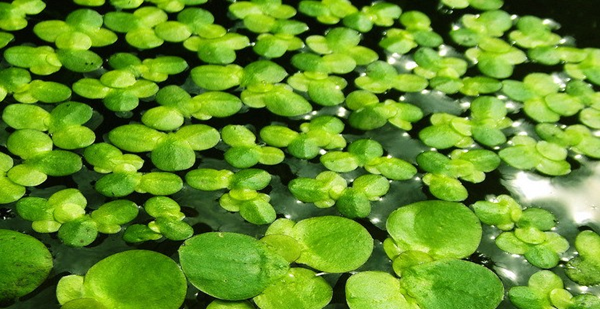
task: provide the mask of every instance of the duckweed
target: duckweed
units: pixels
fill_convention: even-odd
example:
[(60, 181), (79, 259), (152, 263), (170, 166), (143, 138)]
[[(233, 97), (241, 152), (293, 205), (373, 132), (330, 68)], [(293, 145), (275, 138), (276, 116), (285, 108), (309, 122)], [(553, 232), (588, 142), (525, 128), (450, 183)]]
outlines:
[[(496, 308), (500, 307), (577, 309), (598, 308), (599, 246), (595, 222), (574, 210), (570, 219), (559, 206), (525, 195), (551, 192), (558, 183), (581, 188), (600, 155), (599, 49), (577, 47), (552, 20), (526, 15), (512, 15), (502, 0), (440, 0), (436, 17), (426, 3), (362, 3), (345, 0), (303, 0), (293, 4), (278, 0), (219, 2), (203, 0), (76, 0), (59, 6), (38, 0), (17, 0), (0, 4), (0, 46), (5, 61), (0, 69), (0, 98), (3, 102), (0, 130), (0, 178), (1, 258), (0, 305), (73, 309), (88, 308), (320, 308)], [(538, 177), (540, 186), (524, 195), (515, 183)]]

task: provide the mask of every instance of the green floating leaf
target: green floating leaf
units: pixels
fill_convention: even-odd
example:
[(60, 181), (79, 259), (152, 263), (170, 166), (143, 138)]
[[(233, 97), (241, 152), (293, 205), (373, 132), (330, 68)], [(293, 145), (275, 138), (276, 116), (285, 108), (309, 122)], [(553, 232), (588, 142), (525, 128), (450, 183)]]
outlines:
[(101, 28), (103, 21), (102, 15), (91, 9), (81, 9), (71, 12), (66, 18), (66, 22), (55, 20), (43, 21), (37, 24), (33, 30), (36, 35), (46, 41), (50, 42), (54, 42), (59, 49), (80, 50), (86, 50), (93, 46), (98, 47), (110, 45), (117, 40), (117, 36), (112, 31)]
[(0, 20), (0, 29), (8, 31), (15, 31), (23, 29), (27, 26), (27, 22), (26, 15), (36, 15), (43, 11), (47, 4), (40, 0), (23, 0), (21, 1), (14, 1), (11, 3), (2, 3), (0, 10), (2, 17)]
[[(26, 191), (23, 185), (17, 184), (10, 179), (3, 175), (0, 179), (0, 204), (6, 204), (14, 202), (18, 200), (25, 195)], [(45, 181), (45, 177), (41, 177), (44, 179), (34, 181), (33, 183), (38, 184), (41, 182)], [(30, 181), (20, 181), (20, 178), (16, 181), (26, 183)]]
[[(220, 299), (227, 300), (244, 300), (258, 295), (288, 272), (289, 264), (284, 258), (272, 252), (262, 243), (250, 236), (235, 233), (215, 232), (210, 232), (195, 236), (185, 241), (179, 249), (179, 255), (181, 266), (188, 279), (192, 284), (203, 292)], [(237, 280), (231, 280), (234, 276)]]
[(567, 150), (557, 144), (551, 143), (544, 141), (536, 142), (533, 138), (526, 136), (514, 136), (510, 142), (512, 145), (499, 151), (498, 155), (508, 164), (516, 168), (527, 170), (533, 168), (545, 174), (557, 176), (568, 174), (571, 170), (570, 164), (566, 160)]
[[(482, 229), (479, 220), (472, 211), (460, 203), (433, 200), (429, 201), (419, 202), (404, 206), (391, 213), (386, 222), (386, 228), (398, 247), (404, 250), (415, 250), (424, 252), (436, 259), (450, 258), (459, 259), (467, 257), (476, 251), (482, 236)], [(432, 225), (439, 228), (431, 230)]]
[(260, 86), (254, 86), (242, 91), (241, 98), (245, 105), (255, 108), (265, 107), (271, 112), (277, 115), (289, 117), (299, 116), (312, 111), (312, 105), (302, 96), (294, 92), (290, 86), (283, 84), (268, 84)]
[(265, 60), (260, 60), (251, 63), (244, 68), (244, 74), (240, 84), (244, 87), (247, 87), (253, 84), (268, 83), (272, 84), (277, 83), (283, 80), (288, 74), (283, 67), (271, 61)]
[(10, 152), (24, 159), (32, 158), (40, 154), (46, 153), (52, 150), (53, 145), (50, 137), (46, 134), (35, 130), (27, 129), (18, 130), (9, 135), (7, 142), (7, 147)]
[(26, 104), (13, 104), (6, 106), (2, 114), (2, 120), (11, 127), (18, 130), (21, 129), (32, 129), (40, 131), (44, 131), (48, 129), (48, 125), (50, 121), (50, 113), (38, 106)]
[(514, 223), (522, 214), (521, 206), (513, 199), (507, 195), (501, 195), (490, 201), (478, 201), (471, 206), (478, 217), (483, 223), (496, 226), (502, 230), (510, 230), (514, 228)]
[(566, 273), (571, 280), (583, 285), (595, 285), (599, 283), (600, 273), (600, 261), (598, 253), (600, 250), (600, 236), (592, 231), (583, 231), (576, 236), (575, 246), (578, 251), (579, 255), (568, 262), (566, 269)]
[(317, 207), (324, 208), (333, 206), (347, 186), (346, 180), (336, 173), (328, 170), (317, 175), (316, 179), (304, 178), (296, 178), (291, 181), (288, 186), (292, 194), (300, 201), (314, 203)]
[(302, 247), (305, 248), (296, 262), (307, 265), (321, 271), (336, 273), (348, 272), (357, 268), (364, 264), (370, 256), (373, 249), (373, 242), (372, 238), (366, 229), (359, 224), (352, 220), (341, 217), (329, 216), (317, 217), (302, 220), (295, 225), (293, 231), (293, 237), (298, 240)]
[(521, 309), (536, 308), (541, 308), (545, 307), (550, 308), (596, 308), (600, 303), (600, 299), (596, 296), (589, 294), (583, 294), (574, 296), (564, 288), (564, 284), (560, 277), (550, 271), (545, 270), (534, 273), (529, 279), (527, 286), (518, 286), (512, 287), (509, 291), (508, 296), (512, 304)]
[(140, 180), (135, 189), (138, 193), (149, 193), (153, 195), (169, 195), (179, 192), (183, 187), (183, 182), (181, 178), (177, 175), (172, 173), (166, 172), (152, 172), (143, 175)]
[(53, 267), (53, 259), (51, 254), (44, 244), (31, 236), (10, 230), (0, 229), (0, 251), (4, 253), (0, 257), (0, 268), (3, 274), (0, 278), (0, 302), (10, 302), (30, 293), (38, 287), (45, 281)]
[(91, 51), (87, 50), (71, 50), (59, 49), (57, 52), (57, 57), (64, 67), (72, 71), (81, 73), (85, 73), (94, 71), (98, 69), (102, 66), (103, 62), (102, 58), (97, 54)]
[(350, 309), (376, 309), (399, 308), (409, 308), (411, 307), (402, 293), (402, 288), (398, 279), (388, 273), (377, 271), (366, 271), (357, 273), (351, 276), (348, 280), (345, 287), (346, 301)]
[[(63, 277), (58, 285), (57, 296), (62, 302), (64, 308), (84, 308), (75, 305), (79, 302), (86, 306), (93, 304), (97, 307), (84, 307), (88, 308), (111, 308), (118, 307), (128, 309), (139, 308), (139, 306), (176, 309), (180, 307), (183, 303), (187, 289), (186, 278), (177, 264), (165, 255), (147, 250), (130, 250), (112, 255), (100, 261), (90, 268), (85, 276), (79, 283), (70, 276)], [(73, 290), (78, 291), (79, 295), (74, 295)]]
[(423, 182), (428, 185), (431, 193), (436, 197), (443, 200), (448, 201), (456, 202), (463, 201), (468, 198), (468, 193), (466, 188), (462, 184), (459, 180), (448, 176), (435, 174), (426, 174), (423, 178)]
[(132, 124), (118, 127), (109, 132), (109, 140), (118, 147), (126, 151), (135, 152), (145, 152), (152, 151), (158, 144), (165, 134), (140, 124)]
[(92, 221), (85, 218), (80, 218), (63, 223), (58, 231), (58, 236), (61, 241), (65, 244), (69, 246), (76, 247), (82, 247), (87, 246), (93, 242), (97, 238), (98, 234), (98, 230), (96, 224)]
[(502, 83), (495, 79), (489, 77), (481, 76), (476, 76), (474, 77), (465, 77), (463, 80), (463, 85), (460, 92), (466, 95), (472, 96), (476, 96), (482, 94), (494, 93), (502, 88)]
[(237, 65), (217, 66), (219, 65), (205, 65), (196, 67), (191, 70), (191, 76), (193, 81), (199, 86), (208, 90), (218, 91), (219, 90), (225, 90), (239, 85), (244, 74), (244, 69)]
[(316, 17), (319, 22), (326, 24), (336, 24), (343, 18), (358, 11), (358, 10), (349, 0), (342, 0), (340, 1), (330, 2), (308, 1), (301, 1), (299, 5), (299, 11), (309, 16)]
[(102, 205), (91, 213), (92, 220), (98, 224), (98, 231), (102, 233), (111, 234), (117, 233), (121, 230), (121, 226), (131, 221), (137, 217), (139, 211), (136, 204), (127, 200), (115, 200)]
[(218, 299), (213, 301), (205, 308), (210, 309), (253, 309), (255, 308), (253, 304), (251, 302), (247, 301), (228, 301), (218, 300)]
[(34, 47), (21, 45), (23, 46), (14, 46), (9, 48), (4, 51), (4, 57), (7, 62), (18, 67), (28, 68), (32, 73), (40, 75), (49, 75), (58, 71), (63, 66), (57, 55), (51, 47), (47, 46)]
[(470, 262), (459, 260), (441, 260), (415, 266), (407, 269), (403, 273), (401, 284), (409, 296), (413, 297), (420, 307), (434, 309), (452, 309), (467, 308), (490, 309), (497, 308), (504, 296), (504, 290), (502, 282), (492, 271), (482, 266)]
[(28, 85), (24, 85), (15, 91), (13, 95), (15, 99), (23, 103), (35, 103), (39, 101), (45, 103), (58, 103), (66, 100), (72, 95), (71, 90), (69, 87), (59, 83), (39, 80), (33, 80)]
[[(151, 158), (153, 163), (159, 168), (165, 171), (176, 171), (190, 168), (196, 160), (195, 151), (205, 150), (213, 147), (219, 142), (220, 138), (219, 132), (210, 126), (199, 124), (184, 126), (176, 132), (167, 134), (163, 133), (139, 124), (131, 124), (118, 127), (109, 132), (109, 140), (118, 147), (124, 150), (134, 152), (145, 152), (152, 151)], [(179, 160), (172, 160), (176, 156)]]
[(301, 309), (324, 308), (330, 301), (333, 295), (333, 289), (325, 279), (314, 272), (310, 270), (302, 268), (290, 268), (287, 274), (268, 287), (259, 295), (252, 299), (258, 307), (262, 309), (276, 309), (280, 308)]
[(504, 5), (504, 1), (502, 0), (469, 0), (469, 2), (470, 6), (477, 9), (486, 11), (491, 10), (495, 10), (499, 9)]
[(271, 34), (266, 33), (258, 36), (257, 41), (253, 47), (254, 52), (258, 54), (267, 58), (278, 58), (284, 55), (288, 51), (294, 51), (304, 47), (304, 42), (300, 39), (292, 35), (283, 33)]
[(126, 33), (126, 41), (131, 45), (137, 48), (144, 49), (151, 49), (161, 45), (165, 42), (156, 35), (153, 28), (162, 23), (166, 22), (169, 19), (167, 13), (161, 9), (153, 6), (146, 6), (138, 9), (132, 13), (122, 11), (110, 12), (104, 16), (104, 22), (105, 26), (112, 30), (117, 32)]
[(14, 39), (14, 35), (12, 35), (12, 34), (0, 31), (0, 48), (4, 48), (6, 46)]

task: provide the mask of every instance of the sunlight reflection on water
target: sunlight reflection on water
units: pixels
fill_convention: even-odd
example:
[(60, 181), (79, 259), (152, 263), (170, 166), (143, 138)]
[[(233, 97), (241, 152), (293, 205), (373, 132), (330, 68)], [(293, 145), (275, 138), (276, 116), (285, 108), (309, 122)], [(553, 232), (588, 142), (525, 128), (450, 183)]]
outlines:
[[(564, 206), (564, 210), (568, 213), (568, 218), (562, 218), (573, 222), (578, 225), (584, 225), (588, 224), (595, 225), (600, 221), (600, 210), (597, 205), (600, 205), (600, 196), (598, 193), (600, 190), (600, 164), (596, 163), (590, 164), (581, 167), (589, 171), (583, 176), (577, 175), (582, 173), (575, 174), (571, 177), (558, 178), (553, 179), (523, 171), (517, 171), (511, 179), (504, 182), (504, 184), (518, 200), (528, 203), (534, 203), (540, 200), (552, 200)], [(577, 185), (572, 185), (575, 181)]]

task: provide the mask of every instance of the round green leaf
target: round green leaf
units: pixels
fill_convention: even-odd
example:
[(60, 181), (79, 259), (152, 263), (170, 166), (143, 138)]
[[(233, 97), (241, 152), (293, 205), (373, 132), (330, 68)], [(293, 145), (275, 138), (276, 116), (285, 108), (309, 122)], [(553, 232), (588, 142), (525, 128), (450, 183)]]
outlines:
[(258, 295), (277, 280), (285, 275), (289, 268), (289, 264), (284, 258), (269, 250), (265, 245), (254, 238), (243, 234), (220, 232), (210, 232), (195, 236), (187, 240), (179, 249), (180, 262), (184, 272), (191, 283), (203, 292), (220, 299), (229, 300), (244, 300)]
[(294, 226), (293, 237), (305, 248), (296, 262), (298, 263), (305, 264), (318, 270), (333, 273), (341, 273), (351, 271), (358, 268), (365, 263), (370, 256), (373, 249), (373, 240), (370, 234), (363, 226), (352, 220), (346, 218), (333, 216), (325, 216), (306, 219), (299, 222)]
[(116, 146), (126, 151), (135, 152), (146, 152), (151, 151), (156, 148), (156, 147), (165, 134), (139, 124), (131, 124), (118, 127), (110, 131), (108, 135), (109, 140)]
[(387, 230), (398, 246), (406, 250), (415, 250), (427, 253), (435, 259), (446, 258), (454, 258), (459, 259), (467, 257), (476, 251), (482, 236), (482, 228), (479, 220), (471, 210), (461, 203), (431, 200), (411, 204), (401, 207), (390, 214), (386, 223)]
[(25, 188), (21, 185), (16, 184), (7, 178), (5, 177), (0, 177), (0, 204), (5, 204), (14, 202), (20, 199), (26, 192)]
[(347, 281), (345, 289), (347, 303), (350, 309), (382, 309), (409, 308), (409, 305), (402, 293), (400, 282), (397, 278), (388, 273), (377, 271), (366, 271), (357, 273), (351, 276)]
[(139, 183), (135, 189), (138, 193), (148, 193), (154, 195), (169, 195), (179, 192), (183, 187), (183, 182), (181, 178), (177, 175), (172, 173), (164, 172), (152, 172), (142, 176)]
[(95, 189), (101, 194), (105, 196), (112, 197), (123, 197), (128, 195), (133, 192), (141, 180), (141, 173), (113, 173), (104, 176), (99, 179), (95, 184)]
[(410, 296), (414, 298), (421, 307), (431, 309), (462, 309), (466, 308), (489, 309), (497, 308), (504, 295), (504, 289), (501, 281), (493, 272), (482, 266), (470, 262), (459, 260), (440, 260), (411, 267), (404, 271), (401, 284)]
[(90, 268), (85, 276), (84, 286), (85, 296), (93, 298), (109, 308), (136, 309), (142, 307), (146, 308), (177, 309), (182, 305), (186, 294), (187, 284), (185, 277), (178, 265), (172, 260), (166, 256), (156, 252), (144, 250), (131, 250), (112, 255), (100, 261)]
[(225, 66), (213, 65), (203, 65), (193, 68), (191, 71), (192, 80), (199, 86), (208, 90), (218, 91), (219, 90), (225, 90), (239, 85), (244, 74), (244, 69), (237, 65), (229, 65)]
[(298, 309), (316, 309), (324, 308), (330, 301), (333, 295), (333, 289), (323, 277), (319, 276), (314, 272), (310, 270), (302, 268), (291, 268), (286, 275), (281, 278), (265, 289), (263, 293), (253, 298), (257, 306), (262, 309), (277, 309), (281, 308)]
[(115, 200), (104, 204), (97, 209), (92, 212), (91, 217), (93, 220), (99, 224), (99, 232), (107, 233), (101, 229), (102, 226), (121, 225), (125, 224), (131, 221), (136, 218), (139, 212), (138, 208), (136, 204), (130, 201), (126, 200)]
[(33, 291), (45, 281), (53, 267), (53, 259), (51, 254), (44, 244), (31, 236), (10, 230), (0, 229), (0, 251), (4, 253), (0, 257), (0, 271), (3, 275), (0, 278), (0, 302), (12, 301)]
[(177, 171), (189, 169), (196, 162), (196, 156), (193, 149), (186, 143), (182, 141), (172, 140), (168, 140), (158, 144), (151, 154), (151, 159), (156, 167), (164, 171)]
[(54, 150), (34, 158), (28, 161), (27, 164), (35, 167), (42, 172), (50, 176), (57, 176), (57, 177), (70, 175), (79, 171), (82, 167), (82, 161), (80, 156), (70, 151), (58, 150)]
[(35, 130), (27, 129), (18, 130), (9, 135), (7, 142), (7, 147), (10, 152), (24, 159), (30, 158), (40, 154), (46, 153), (52, 150), (52, 140), (47, 134)]
[(55, 103), (64, 101), (68, 99), (71, 95), (71, 90), (69, 87), (59, 83), (53, 82), (47, 82), (39, 80), (35, 80), (30, 83), (29, 93), (32, 97), (39, 101), (46, 103)]
[(82, 126), (73, 126), (61, 130), (53, 132), (52, 138), (54, 143), (57, 147), (69, 150), (83, 148), (90, 146), (94, 142), (96, 137), (94, 132), (90, 129), (86, 127)]
[(7, 106), (6, 106), (2, 114), (2, 120), (11, 127), (18, 130), (21, 129), (32, 129), (40, 131), (47, 131), (50, 120), (50, 114), (45, 110), (37, 105), (23, 104), (12, 104)]
[(82, 73), (90, 72), (94, 71), (98, 69), (102, 66), (103, 62), (102, 58), (97, 54), (93, 52), (88, 50), (84, 50), (58, 49), (57, 54), (58, 58), (64, 67), (72, 71)]
[(82, 247), (86, 246), (90, 244), (96, 239), (98, 234), (97, 225), (92, 221), (86, 218), (82, 218), (72, 221), (66, 222), (62, 224), (58, 232), (58, 236), (64, 244), (74, 247)]

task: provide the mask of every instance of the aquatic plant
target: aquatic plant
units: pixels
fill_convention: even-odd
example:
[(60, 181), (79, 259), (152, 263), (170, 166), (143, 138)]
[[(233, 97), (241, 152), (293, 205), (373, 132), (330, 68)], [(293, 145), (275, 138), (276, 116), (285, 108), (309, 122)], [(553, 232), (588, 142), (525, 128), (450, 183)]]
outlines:
[(34, 0), (18, 0), (0, 4), (0, 44), (4, 61), (0, 68), (0, 204), (0, 305), (72, 309), (107, 308), (311, 309), (320, 308), (490, 309), (499, 307), (581, 309), (598, 308), (599, 242), (596, 223), (566, 216), (561, 206), (525, 197), (510, 184), (536, 176), (545, 181), (575, 188), (580, 178), (589, 177), (600, 156), (600, 65), (598, 48), (579, 48), (561, 33), (555, 22), (524, 14), (512, 15), (503, 0), (447, 0), (413, 3), (409, 1), (367, 3), (345, 0), (305, 0), (289, 3), (279, 0), (218, 1), (196, 0), (76, 0), (59, 4)]

